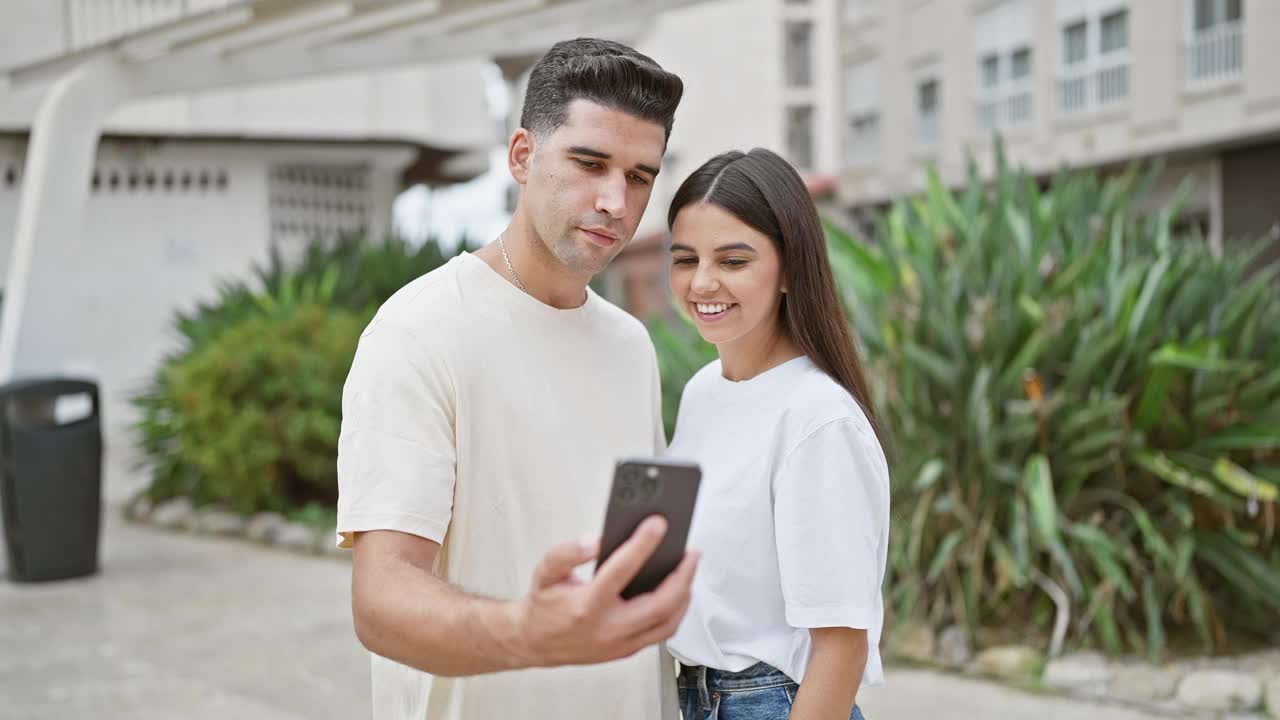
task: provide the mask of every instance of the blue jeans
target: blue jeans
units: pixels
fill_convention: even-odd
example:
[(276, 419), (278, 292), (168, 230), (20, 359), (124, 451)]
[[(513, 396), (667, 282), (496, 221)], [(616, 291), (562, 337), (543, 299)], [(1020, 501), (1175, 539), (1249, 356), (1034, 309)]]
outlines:
[[(677, 680), (683, 720), (787, 720), (799, 686), (782, 672), (762, 662), (737, 673), (728, 672), (697, 666), (682, 666)], [(856, 704), (850, 716), (850, 720), (864, 720)]]

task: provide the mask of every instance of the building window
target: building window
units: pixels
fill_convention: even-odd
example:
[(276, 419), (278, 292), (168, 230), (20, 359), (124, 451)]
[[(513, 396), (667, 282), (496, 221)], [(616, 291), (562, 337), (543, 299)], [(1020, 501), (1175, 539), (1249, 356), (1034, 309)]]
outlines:
[(1211, 29), (1224, 23), (1239, 22), (1242, 18), (1242, 0), (1195, 0), (1193, 6), (1193, 27), (1197, 32)]
[(1059, 83), (1059, 109), (1065, 115), (1078, 114), (1127, 99), (1129, 67), (1128, 10), (1119, 9), (1097, 18), (1091, 17), (1066, 24), (1062, 30), (1063, 55)]
[(1022, 126), (1030, 121), (1032, 106), (1032, 50), (1026, 46), (1020, 46), (1004, 53), (992, 53), (984, 56), (980, 61), (980, 94), (978, 106), (979, 126), (986, 131)]
[(879, 157), (879, 60), (870, 60), (846, 66), (844, 73), (843, 92), (843, 121), (844, 130), (842, 134), (843, 152), (845, 165), (849, 167), (865, 167), (875, 164)]
[(785, 30), (785, 65), (787, 84), (791, 87), (807, 87), (811, 86), (812, 70), (812, 23), (807, 21), (787, 22)]
[(1103, 16), (1100, 22), (1100, 51), (1103, 55), (1128, 49), (1127, 10), (1119, 10)]
[(940, 115), (939, 80), (932, 77), (921, 81), (917, 85), (916, 101), (917, 109), (917, 139), (920, 146), (927, 148), (932, 148), (937, 146), (939, 138), (939, 131)]
[(996, 88), (1000, 85), (999, 68), (999, 56), (995, 54), (990, 54), (982, 59), (981, 64), (982, 87), (987, 90), (991, 90)]
[(1010, 77), (1013, 82), (1021, 81), (1029, 77), (1031, 68), (1031, 52), (1029, 48), (1023, 47), (1012, 52), (1010, 56), (1011, 64)]
[(814, 111), (813, 107), (808, 105), (791, 107), (787, 109), (787, 145), (788, 153), (792, 162), (798, 169), (805, 170), (813, 169), (814, 163), (813, 122)]
[(1087, 35), (1088, 23), (1082, 20), (1066, 27), (1063, 32), (1064, 40), (1064, 64), (1069, 66), (1081, 64), (1087, 60)]
[(1240, 76), (1243, 63), (1243, 38), (1242, 15), (1243, 9), (1241, 0), (1192, 0), (1191, 24), (1186, 52), (1186, 66), (1189, 84), (1196, 85), (1234, 80)]

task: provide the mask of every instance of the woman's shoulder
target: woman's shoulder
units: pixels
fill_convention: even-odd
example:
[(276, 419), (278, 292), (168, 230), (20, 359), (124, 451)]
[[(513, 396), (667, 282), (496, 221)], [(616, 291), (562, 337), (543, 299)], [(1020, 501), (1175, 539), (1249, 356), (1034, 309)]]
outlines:
[(839, 424), (874, 438), (875, 433), (867, 413), (857, 400), (836, 380), (820, 368), (810, 362), (803, 372), (799, 374), (791, 388), (786, 399), (787, 413), (792, 421), (790, 425), (794, 428), (797, 442), (828, 426)]

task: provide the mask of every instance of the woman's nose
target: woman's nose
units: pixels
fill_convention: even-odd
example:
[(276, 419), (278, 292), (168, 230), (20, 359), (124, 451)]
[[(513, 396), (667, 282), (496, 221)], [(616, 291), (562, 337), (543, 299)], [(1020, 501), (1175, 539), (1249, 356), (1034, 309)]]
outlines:
[(713, 269), (705, 266), (700, 266), (695, 272), (692, 283), (692, 289), (700, 294), (713, 292), (719, 288), (719, 282)]

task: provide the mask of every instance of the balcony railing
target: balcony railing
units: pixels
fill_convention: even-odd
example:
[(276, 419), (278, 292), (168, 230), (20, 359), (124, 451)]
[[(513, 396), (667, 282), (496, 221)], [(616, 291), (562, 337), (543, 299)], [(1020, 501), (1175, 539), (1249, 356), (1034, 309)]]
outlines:
[(1098, 65), (1082, 65), (1078, 68), (1069, 68), (1059, 80), (1059, 93), (1060, 109), (1063, 115), (1073, 115), (1121, 102), (1129, 96), (1129, 64), (1127, 58), (1121, 58)]
[(1243, 28), (1239, 21), (1225, 22), (1197, 32), (1186, 47), (1186, 66), (1188, 83), (1193, 85), (1217, 83), (1234, 79), (1241, 74), (1243, 62)]
[(923, 112), (918, 115), (916, 128), (917, 132), (917, 143), (919, 147), (929, 149), (937, 147), (939, 139), (939, 113), (934, 110), (929, 112)]
[(978, 124), (981, 130), (986, 131), (1015, 128), (1026, 125), (1031, 119), (1033, 100), (1032, 91), (1028, 85), (1021, 84), (995, 92), (989, 92), (980, 97), (977, 103)]

